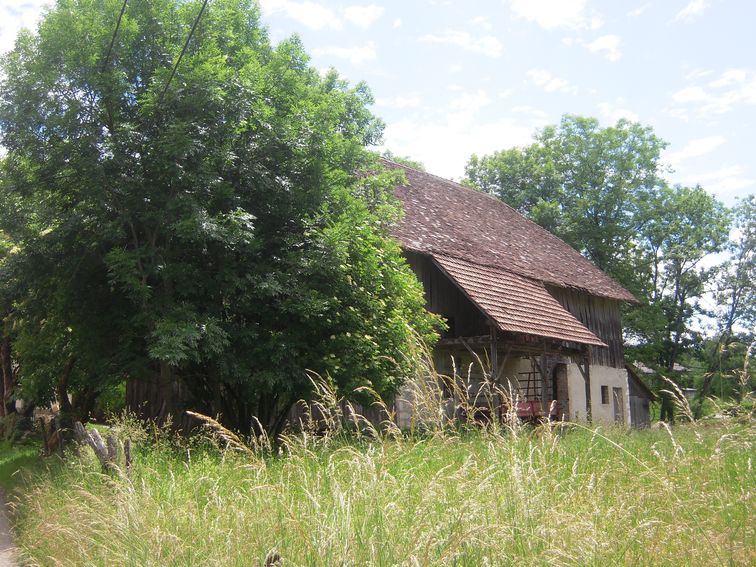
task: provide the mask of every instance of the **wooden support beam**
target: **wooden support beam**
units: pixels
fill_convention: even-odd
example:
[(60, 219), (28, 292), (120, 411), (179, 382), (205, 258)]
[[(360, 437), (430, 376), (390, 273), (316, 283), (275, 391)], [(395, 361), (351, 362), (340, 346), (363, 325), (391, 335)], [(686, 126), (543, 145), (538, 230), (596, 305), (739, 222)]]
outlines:
[(498, 332), (497, 328), (492, 324), (490, 329), (491, 337), (491, 341), (490, 348), (491, 352), (490, 357), (490, 362), (491, 366), (490, 373), (490, 378), (493, 383), (496, 379), (496, 377), (498, 370), (498, 347), (497, 336)]
[(460, 337), (459, 340), (463, 346), (467, 349), (472, 356), (479, 361), (480, 361), (480, 359), (478, 355), (473, 349), (470, 345), (465, 339)]
[(473, 344), (480, 345), (488, 344), (490, 340), (490, 333), (489, 335), (462, 337), (444, 338), (440, 339), (437, 343), (438, 346), (460, 346)]
[(587, 420), (590, 424), (592, 421), (591, 396), (590, 373), (590, 364), (587, 355), (583, 360), (578, 362), (577, 365), (584, 379), (585, 385), (586, 407), (586, 414)]
[(508, 346), (504, 353), (504, 356), (500, 359), (499, 364), (496, 375), (493, 381), (498, 384), (500, 380), (505, 369), (506, 364), (509, 358), (512, 348), (511, 346)]

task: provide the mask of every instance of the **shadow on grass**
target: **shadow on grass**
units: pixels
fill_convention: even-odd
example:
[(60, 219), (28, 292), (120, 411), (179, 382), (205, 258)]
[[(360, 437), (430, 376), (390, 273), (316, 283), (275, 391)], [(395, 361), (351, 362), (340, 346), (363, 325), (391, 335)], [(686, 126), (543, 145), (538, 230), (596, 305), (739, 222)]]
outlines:
[(41, 466), (42, 462), (38, 444), (30, 444), (14, 445), (4, 441), (0, 443), (0, 488), (8, 491), (16, 485), (21, 479), (20, 471), (31, 471)]

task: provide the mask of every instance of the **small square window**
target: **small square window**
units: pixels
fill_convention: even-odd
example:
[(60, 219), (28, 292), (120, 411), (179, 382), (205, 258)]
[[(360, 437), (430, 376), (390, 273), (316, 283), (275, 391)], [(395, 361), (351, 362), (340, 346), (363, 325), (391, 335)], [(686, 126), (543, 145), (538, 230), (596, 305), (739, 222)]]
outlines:
[(608, 404), (609, 402), (609, 397), (608, 386), (606, 385), (602, 385), (601, 388), (601, 403), (604, 404)]

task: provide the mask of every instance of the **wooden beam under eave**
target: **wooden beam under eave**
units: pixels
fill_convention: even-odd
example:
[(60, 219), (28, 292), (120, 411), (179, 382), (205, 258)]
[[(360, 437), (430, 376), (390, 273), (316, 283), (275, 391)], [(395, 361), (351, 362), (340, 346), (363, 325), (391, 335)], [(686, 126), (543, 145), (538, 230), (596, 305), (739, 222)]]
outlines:
[(490, 362), (491, 366), (490, 375), (491, 382), (495, 382), (498, 371), (498, 339), (497, 341), (498, 330), (495, 324), (491, 324), (490, 329), (490, 333), (491, 337), (490, 342), (490, 349), (491, 353), (490, 358)]
[(590, 382), (590, 363), (588, 354), (581, 360), (577, 364), (578, 368), (583, 376), (585, 384), (586, 410), (587, 423), (592, 423), (591, 383)]

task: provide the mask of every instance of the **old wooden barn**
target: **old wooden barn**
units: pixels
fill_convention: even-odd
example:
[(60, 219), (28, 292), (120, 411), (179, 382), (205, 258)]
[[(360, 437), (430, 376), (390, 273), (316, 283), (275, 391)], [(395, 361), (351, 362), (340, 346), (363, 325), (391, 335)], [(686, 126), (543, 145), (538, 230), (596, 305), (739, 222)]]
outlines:
[[(487, 378), (512, 389), (518, 396), (517, 410), (519, 417), (536, 419), (547, 416), (569, 420), (585, 420), (641, 426), (648, 423), (648, 390), (637, 387), (625, 368), (620, 307), (623, 302), (636, 302), (634, 296), (563, 241), (527, 219), (499, 199), (427, 173), (386, 161), (387, 167), (404, 169), (407, 182), (395, 191), (406, 213), (393, 233), (402, 246), (409, 263), (424, 287), (428, 309), (444, 317), (449, 325), (433, 353), (439, 373), (451, 373), (453, 367), (471, 370), (475, 379)], [(409, 419), (399, 402), (396, 409), (400, 425)]]

